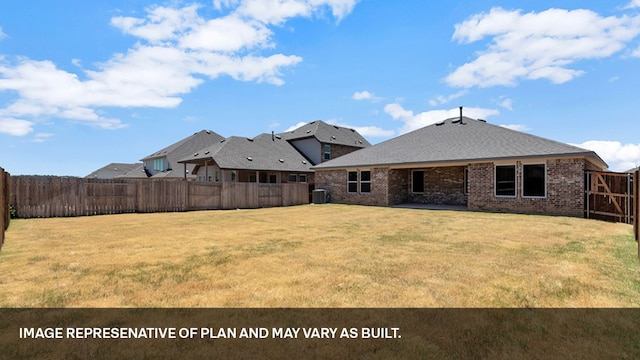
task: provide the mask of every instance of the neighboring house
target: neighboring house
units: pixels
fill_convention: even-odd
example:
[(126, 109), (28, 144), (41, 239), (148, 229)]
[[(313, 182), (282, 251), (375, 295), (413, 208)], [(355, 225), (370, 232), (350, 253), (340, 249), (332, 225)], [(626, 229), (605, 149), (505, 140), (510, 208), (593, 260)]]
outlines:
[[(188, 137), (143, 158), (143, 164), (139, 167), (121, 176), (125, 178), (166, 178), (183, 179), (185, 176), (185, 169), (178, 164), (178, 160), (182, 159), (205, 147), (218, 143), (224, 138), (220, 135), (210, 130), (202, 130)], [(191, 174), (195, 165), (187, 165), (186, 169), (187, 173), (187, 178), (192, 179), (195, 177)]]
[(262, 134), (254, 138), (230, 137), (219, 141), (215, 144), (197, 151), (179, 160), (184, 166), (193, 168), (192, 174), (196, 176), (198, 181), (215, 182), (243, 182), (276, 183), (313, 183), (313, 173), (310, 162), (288, 142), (278, 135), (270, 134)]
[(608, 166), (595, 152), (472, 119), (465, 117), (460, 117), (422, 128), (406, 134), (327, 162), (314, 166), (316, 188), (328, 190), (332, 202), (388, 206), (406, 203), (414, 203), (464, 206), (471, 210), (481, 210), (526, 213), (536, 213), (584, 216), (585, 170), (603, 170)]
[(133, 170), (142, 166), (142, 164), (116, 163), (112, 163), (94, 171), (90, 174), (84, 177), (86, 178), (105, 179), (112, 179), (123, 175)]
[(320, 120), (317, 120), (306, 124), (292, 131), (279, 134), (283, 139), (288, 141), (314, 165), (337, 158), (357, 150), (370, 146), (370, 143), (355, 130), (353, 129), (328, 124)]

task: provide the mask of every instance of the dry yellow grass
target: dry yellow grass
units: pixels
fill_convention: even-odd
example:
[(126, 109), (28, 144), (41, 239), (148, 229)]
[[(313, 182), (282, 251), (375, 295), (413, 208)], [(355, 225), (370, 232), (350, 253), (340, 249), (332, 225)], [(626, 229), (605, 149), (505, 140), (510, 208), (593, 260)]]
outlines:
[(329, 204), (252, 210), (149, 214), (132, 214), (71, 218), (12, 220), (0, 258), (0, 306), (7, 307), (636, 307), (640, 305), (640, 268), (636, 259), (637, 249), (630, 226), (575, 218), (383, 208)]

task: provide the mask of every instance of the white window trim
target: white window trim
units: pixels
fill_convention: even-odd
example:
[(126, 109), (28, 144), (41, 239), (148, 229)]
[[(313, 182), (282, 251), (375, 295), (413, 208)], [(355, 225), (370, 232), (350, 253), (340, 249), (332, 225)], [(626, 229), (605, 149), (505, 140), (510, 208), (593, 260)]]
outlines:
[[(369, 169), (360, 169), (358, 172), (358, 179), (359, 181), (358, 186), (358, 190), (360, 194), (371, 194), (372, 192), (372, 185), (371, 187), (372, 181), (372, 171)], [(363, 171), (365, 172), (369, 172), (369, 181), (363, 181), (361, 175)], [(369, 185), (370, 191), (368, 192), (363, 192), (362, 189), (362, 184), (364, 183), (368, 183)]]
[[(547, 166), (546, 162), (542, 163), (537, 162), (539, 163), (525, 163), (521, 164), (522, 168), (521, 174), (522, 180), (521, 194), (522, 198), (533, 199), (546, 199), (547, 197), (547, 189), (548, 183), (547, 170)], [(525, 196), (524, 193), (525, 184), (524, 175), (524, 166), (526, 166), (527, 165), (543, 165), (544, 167), (544, 196)]]
[[(347, 189), (346, 189), (348, 194), (357, 194), (358, 192), (359, 184), (359, 178), (360, 178), (359, 174), (359, 170), (347, 170)], [(355, 181), (351, 181), (349, 178), (349, 173), (352, 173), (350, 172), (355, 172), (356, 174), (356, 179)], [(356, 185), (356, 190), (357, 191), (353, 192), (349, 190), (350, 186), (349, 185), (353, 183), (357, 184)]]
[[(373, 171), (370, 169), (355, 169), (353, 170), (347, 170), (347, 194), (359, 194), (368, 195), (372, 193), (372, 185)], [(362, 177), (361, 175), (362, 171), (370, 173), (370, 181), (362, 181)], [(362, 192), (362, 184), (367, 182), (370, 186), (370, 192)], [(349, 181), (349, 172), (356, 172), (356, 181)], [(356, 192), (349, 191), (349, 184), (356, 184)]]
[[(493, 181), (494, 189), (494, 197), (499, 198), (517, 198), (518, 193), (517, 188), (518, 190), (518, 168), (517, 164), (513, 163), (494, 163), (494, 177)], [(497, 167), (504, 167), (507, 166), (514, 166), (514, 195), (497, 195)]]

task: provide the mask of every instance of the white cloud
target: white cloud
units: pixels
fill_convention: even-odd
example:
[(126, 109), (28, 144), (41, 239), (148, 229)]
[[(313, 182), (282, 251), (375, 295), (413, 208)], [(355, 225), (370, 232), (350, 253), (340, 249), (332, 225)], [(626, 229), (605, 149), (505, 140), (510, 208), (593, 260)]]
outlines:
[(468, 94), (468, 90), (464, 89), (448, 96), (446, 96), (440, 95), (428, 101), (431, 106), (435, 106), (444, 104)]
[[(0, 119), (26, 118), (29, 129), (43, 117), (57, 117), (105, 129), (115, 129), (127, 126), (119, 120), (104, 116), (99, 109), (109, 107), (141, 107), (174, 108), (182, 102), (182, 96), (192, 91), (207, 79), (214, 79), (225, 75), (240, 81), (263, 82), (275, 85), (284, 85), (283, 70), (303, 61), (300, 56), (266, 52), (275, 47), (272, 28), (295, 16), (311, 16), (328, 8), (338, 21), (350, 12), (356, 4), (356, 0), (271, 0), (267, 2), (250, 0), (213, 1), (215, 8), (226, 13), (214, 18), (206, 18), (197, 13), (204, 5), (197, 4), (181, 7), (154, 6), (147, 9), (144, 17), (116, 16), (111, 21), (111, 25), (139, 40), (135, 45), (88, 70), (81, 69), (81, 59), (75, 59), (71, 62), (80, 69), (78, 73), (63, 70), (51, 61), (18, 57), (12, 62), (0, 56), (0, 90), (17, 94), (17, 98), (0, 110)], [(11, 134), (25, 134), (25, 123), (12, 121)], [(270, 5), (266, 12), (259, 12), (266, 5)], [(16, 130), (16, 124), (22, 124), (21, 130)]]
[(0, 40), (1, 40), (8, 37), (8, 35), (7, 34), (3, 32), (2, 27), (0, 27)]
[(37, 143), (42, 143), (46, 141), (49, 138), (55, 135), (51, 133), (37, 133), (36, 135), (35, 133), (33, 140), (32, 138), (32, 142)]
[(385, 138), (394, 136), (397, 133), (393, 130), (386, 130), (376, 126), (354, 126), (336, 121), (338, 120), (327, 120), (327, 123), (334, 125), (352, 129), (356, 130), (359, 133), (366, 138)]
[[(409, 132), (441, 121), (445, 119), (459, 116), (459, 108), (455, 108), (447, 110), (434, 110), (415, 114), (413, 111), (404, 109), (399, 103), (392, 103), (385, 106), (384, 111), (395, 120), (403, 121), (404, 125), (397, 131), (401, 134)], [(490, 116), (499, 114), (499, 110), (491, 109), (465, 107), (463, 110), (463, 115), (472, 118), (481, 119), (485, 119)]]
[(584, 142), (581, 144), (575, 144), (575, 146), (594, 151), (606, 162), (608, 163), (611, 170), (616, 171), (624, 171), (632, 169), (640, 165), (640, 144), (623, 144), (617, 141), (609, 141), (594, 140)]
[[(267, 24), (278, 25), (293, 17), (309, 17), (315, 13), (319, 13), (322, 9), (326, 7), (330, 9), (333, 16), (339, 21), (341, 20), (353, 10), (358, 0), (242, 0), (238, 9), (239, 14), (252, 18)], [(232, 1), (225, 1), (223, 5), (228, 6)]]
[(524, 132), (531, 130), (528, 126), (521, 124), (507, 124), (505, 125), (499, 125), (502, 127), (513, 130), (517, 131)]
[(461, 66), (445, 78), (447, 85), (466, 88), (471, 87), (511, 86), (522, 80), (546, 79), (554, 83), (563, 83), (581, 75), (585, 72), (568, 67), (581, 60), (608, 57), (621, 50), (632, 40), (640, 34), (640, 16), (603, 17), (593, 11), (580, 9), (576, 10), (550, 9), (538, 13), (534, 12), (524, 14), (519, 10), (510, 11), (497, 7), (486, 13), (477, 14), (455, 26), (453, 39), (463, 44), (473, 43), (486, 38), (492, 39), (486, 50), (478, 52), (476, 59)]
[(15, 136), (25, 136), (33, 131), (33, 123), (29, 121), (12, 118), (4, 118), (0, 117), (0, 133), (3, 133)]
[(376, 96), (372, 93), (368, 91), (364, 91), (356, 92), (352, 95), (352, 99), (360, 101), (361, 100), (369, 100), (373, 102), (376, 102), (382, 100), (382, 98)]
[(293, 125), (288, 128), (283, 131), (285, 132), (289, 132), (294, 130), (302, 126), (307, 124), (307, 122), (298, 122), (297, 124)]
[(497, 105), (509, 110), (513, 110), (513, 106), (512, 108), (513, 103), (512, 99), (503, 97), (502, 97), (498, 100)]
[(633, 0), (624, 7), (625, 9), (640, 8), (640, 0)]

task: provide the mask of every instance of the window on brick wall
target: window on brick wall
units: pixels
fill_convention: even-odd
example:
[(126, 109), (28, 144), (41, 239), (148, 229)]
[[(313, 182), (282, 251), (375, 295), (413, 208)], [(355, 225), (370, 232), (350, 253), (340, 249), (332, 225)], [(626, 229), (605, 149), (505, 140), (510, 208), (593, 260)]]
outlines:
[(350, 193), (357, 193), (358, 185), (358, 172), (356, 171), (348, 171), (347, 188), (347, 192)]
[(422, 170), (413, 170), (412, 173), (412, 193), (424, 193), (424, 171)]
[(360, 192), (363, 193), (370, 193), (371, 191), (371, 172), (369, 171), (361, 171), (360, 174)]
[(516, 169), (515, 165), (504, 165), (500, 166), (495, 166), (495, 196), (504, 196), (515, 197), (516, 193)]
[(531, 165), (523, 165), (522, 182), (522, 193), (523, 197), (546, 197), (546, 168), (545, 164), (533, 164)]
[(324, 160), (331, 160), (331, 145), (329, 144), (325, 144), (324, 147)]
[(367, 170), (361, 171), (348, 171), (347, 184), (347, 193), (360, 193), (367, 194), (371, 192), (371, 171)]

